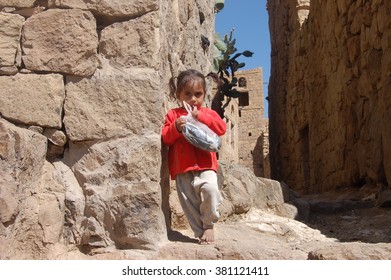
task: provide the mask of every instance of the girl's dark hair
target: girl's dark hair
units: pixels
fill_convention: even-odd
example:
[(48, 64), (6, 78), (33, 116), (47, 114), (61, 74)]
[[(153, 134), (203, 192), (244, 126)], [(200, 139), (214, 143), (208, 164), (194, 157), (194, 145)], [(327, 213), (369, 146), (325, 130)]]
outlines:
[[(169, 82), (170, 92), (170, 96), (177, 99), (177, 95), (189, 81), (201, 80), (202, 84), (205, 92), (206, 92), (206, 84), (205, 77), (203, 74), (196, 70), (192, 69), (187, 69), (189, 70), (182, 71), (177, 78), (175, 77), (170, 78)], [(175, 81), (176, 78), (176, 83)]]

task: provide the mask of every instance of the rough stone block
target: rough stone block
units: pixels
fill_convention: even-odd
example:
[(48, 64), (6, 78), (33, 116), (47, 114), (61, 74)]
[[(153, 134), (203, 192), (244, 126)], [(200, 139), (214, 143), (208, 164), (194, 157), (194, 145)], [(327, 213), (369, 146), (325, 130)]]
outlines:
[(91, 12), (77, 9), (67, 10), (62, 10), (54, 9), (40, 13), (29, 18), (25, 23), (22, 34), (22, 44), (23, 54), (22, 58), (26, 68), (33, 71), (47, 71), (64, 73), (79, 76), (91, 76), (95, 71), (98, 64), (97, 50), (98, 42), (98, 37), (96, 27), (96, 21)]
[(159, 28), (158, 13), (151, 13), (147, 15), (125, 22), (115, 23), (102, 30), (100, 43), (99, 44), (99, 52), (105, 56), (108, 59), (124, 67), (148, 67), (157, 69), (160, 64), (158, 55), (159, 49)]
[(140, 16), (149, 12), (158, 10), (159, 6), (159, 0), (115, 0), (117, 1), (107, 0), (102, 1), (100, 0), (49, 0), (48, 3), (49, 7), (73, 8), (77, 8), (85, 10), (90, 10), (95, 12), (101, 15), (117, 17), (123, 17), (127, 16), (132, 17)]
[(159, 78), (158, 73), (151, 69), (130, 69), (122, 71), (106, 67), (99, 71), (91, 78), (80, 78), (70, 77), (67, 81), (66, 89), (67, 93), (65, 104), (65, 113), (64, 122), (68, 136), (73, 141), (79, 141), (99, 139), (106, 139), (118, 135), (123, 135), (132, 132), (136, 134), (141, 134), (147, 131), (152, 131), (160, 133), (162, 122), (161, 101), (163, 97), (159, 89)]
[(15, 64), (15, 60), (18, 50), (19, 43), (20, 39), (20, 34), (23, 24), (25, 20), (22, 16), (4, 13), (0, 13), (0, 66), (12, 66)]
[(61, 128), (62, 124), (62, 107), (65, 96), (65, 92), (62, 75), (56, 74), (41, 75), (31, 74), (18, 74), (14, 76), (0, 76), (0, 83), (2, 86), (0, 97), (0, 111), (1, 115), (9, 120), (19, 123), (49, 127)]
[(8, 7), (25, 8), (33, 7), (36, 1), (37, 0), (0, 0), (0, 8), (1, 6)]

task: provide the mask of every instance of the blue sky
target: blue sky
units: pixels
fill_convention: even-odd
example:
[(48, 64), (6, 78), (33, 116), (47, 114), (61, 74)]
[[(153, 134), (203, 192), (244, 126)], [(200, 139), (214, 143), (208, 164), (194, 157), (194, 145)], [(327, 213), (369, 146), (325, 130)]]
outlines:
[[(270, 40), (268, 22), (268, 14), (266, 8), (266, 0), (225, 0), (224, 8), (218, 13), (216, 15), (215, 26), (215, 30), (223, 36), (228, 33), (233, 27), (234, 29), (233, 37), (236, 38), (236, 47), (239, 53), (248, 50), (249, 50), (255, 53), (250, 59), (243, 56), (238, 58), (238, 62), (243, 62), (247, 65), (243, 69), (251, 69), (261, 67), (263, 72), (264, 92), (264, 97), (267, 97), (268, 84), (270, 73)], [(265, 117), (268, 117), (268, 103), (265, 99)]]

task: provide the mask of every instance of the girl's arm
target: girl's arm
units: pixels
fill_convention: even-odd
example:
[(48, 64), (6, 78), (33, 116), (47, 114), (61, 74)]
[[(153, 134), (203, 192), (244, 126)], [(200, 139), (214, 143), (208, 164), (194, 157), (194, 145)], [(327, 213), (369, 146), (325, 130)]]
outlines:
[(213, 110), (209, 109), (204, 109), (206, 110), (198, 111), (197, 118), (197, 120), (205, 124), (206, 125), (218, 135), (220, 136), (225, 134), (226, 130), (226, 124), (224, 120), (222, 120), (220, 116)]
[(162, 129), (162, 139), (164, 144), (168, 146), (171, 146), (176, 140), (182, 136), (182, 134), (178, 131), (176, 126), (175, 121), (177, 118), (175, 112), (171, 111), (167, 114), (166, 118), (165, 123)]

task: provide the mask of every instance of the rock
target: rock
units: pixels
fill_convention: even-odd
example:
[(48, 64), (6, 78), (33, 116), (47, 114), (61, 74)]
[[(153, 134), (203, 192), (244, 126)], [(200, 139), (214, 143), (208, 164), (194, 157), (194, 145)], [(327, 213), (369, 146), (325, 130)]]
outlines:
[(83, 190), (79, 184), (71, 169), (61, 161), (54, 161), (53, 164), (56, 170), (55, 174), (54, 176), (57, 182), (65, 188), (65, 196), (64, 200), (65, 204), (64, 227), (64, 235), (65, 239), (68, 244), (81, 244), (81, 226), (84, 219), (85, 201), (85, 197), (83, 193)]
[(18, 73), (18, 68), (15, 66), (7, 66), (3, 67), (0, 67), (0, 75), (13, 75), (17, 73)]
[(36, 1), (37, 0), (0, 0), (0, 7), (6, 6), (20, 8), (33, 7)]
[(50, 142), (58, 146), (59, 146), (63, 147), (66, 143), (67, 141), (67, 137), (63, 131), (50, 128), (46, 128), (48, 129), (45, 129), (44, 135), (47, 137)]
[(158, 58), (160, 47), (159, 36), (159, 13), (153, 12), (144, 16), (124, 22), (115, 23), (102, 30), (99, 46), (99, 52), (117, 65), (128, 68), (133, 67), (145, 67), (158, 69), (160, 62)]
[[(165, 219), (160, 207), (161, 194), (159, 181), (160, 175), (159, 169), (155, 168), (160, 156), (160, 136), (156, 134), (142, 136), (130, 135), (117, 139), (85, 146), (79, 144), (78, 148), (71, 143), (71, 148), (74, 154), (79, 150), (79, 159), (70, 158), (68, 154), (65, 155), (65, 160), (75, 174), (85, 196), (84, 220), (80, 230), (83, 244), (90, 245), (99, 239), (99, 246), (107, 246), (112, 242), (119, 249), (153, 247), (166, 239)], [(97, 229), (95, 233), (93, 228)]]
[(10, 222), (13, 221), (19, 212), (19, 201), (18, 201), (16, 192), (14, 184), (9, 183), (10, 179), (11, 178), (4, 178), (4, 177), (0, 179), (1, 186), (0, 199), (0, 219), (1, 223), (5, 224)]
[(272, 209), (275, 213), (285, 217), (296, 218), (301, 214), (303, 217), (308, 216), (308, 208), (303, 207), (298, 208), (305, 213), (300, 213), (294, 202), (297, 199), (286, 185), (277, 181), (255, 176), (249, 169), (239, 165), (219, 161), (220, 166), (218, 176), (222, 194), (224, 199), (221, 206), (221, 215), (226, 218), (232, 215), (237, 215), (247, 213), (251, 208), (266, 209)]
[(64, 188), (54, 180), (54, 167), (49, 163), (45, 161), (47, 141), (43, 135), (26, 129), (18, 128), (2, 119), (0, 119), (1, 155), (0, 176), (3, 180), (0, 195), (0, 199), (3, 203), (0, 216), (2, 224), (5, 228), (0, 240), (2, 247), (0, 251), (0, 259), (38, 259), (42, 258), (50, 244), (59, 242), (63, 227), (64, 205)]
[(57, 128), (61, 128), (62, 124), (62, 108), (65, 96), (65, 90), (62, 76), (58, 74), (48, 74), (44, 75), (32, 74), (17, 74), (14, 76), (0, 76), (0, 82), (2, 86), (2, 93), (0, 96), (0, 112), (3, 117), (19, 123)]
[(68, 78), (66, 87), (67, 95), (64, 106), (65, 110), (64, 122), (68, 137), (73, 141), (82, 141), (100, 139), (104, 140), (117, 135), (125, 135), (130, 132), (141, 135), (149, 131), (156, 133), (160, 133), (162, 118), (161, 105), (162, 95), (159, 89), (159, 78), (157, 72), (149, 68), (120, 70), (106, 65), (103, 69), (98, 70), (94, 76), (90, 78), (82, 78), (72, 77)]
[(91, 12), (79, 10), (80, 9), (62, 10), (54, 9), (37, 14), (27, 19), (24, 25), (22, 36), (23, 61), (27, 69), (35, 71), (47, 71), (63, 73), (79, 76), (91, 76), (95, 71), (98, 65), (97, 49), (98, 43), (98, 37), (96, 29), (96, 21)]
[(23, 188), (39, 180), (45, 160), (47, 140), (43, 135), (26, 129), (19, 128), (0, 117), (0, 144), (1, 170), (2, 174), (1, 178), (15, 187), (14, 191), (19, 191), (24, 192)]
[(39, 183), (40, 191), (38, 194), (38, 221), (37, 221), (43, 232), (43, 236), (42, 240), (43, 244), (54, 244), (59, 242), (63, 232), (64, 222), (64, 207), (65, 189), (63, 185), (58, 183), (55, 178), (55, 169), (53, 165), (45, 161), (44, 169), (42, 171), (42, 175)]
[(136, 17), (140, 16), (149, 12), (158, 10), (159, 6), (159, 2), (156, 0), (120, 0), (114, 1), (88, 0), (90, 1), (82, 0), (48, 0), (48, 7), (75, 8), (86, 10), (90, 10), (101, 15), (113, 17)]
[(310, 252), (307, 259), (314, 260), (389, 260), (391, 253), (391, 244), (369, 244), (349, 243), (347, 244), (335, 244)]
[(18, 47), (20, 43), (20, 33), (25, 20), (22, 16), (9, 14), (0, 12), (0, 71), (4, 73), (8, 73), (10, 74), (15, 71), (15, 68), (11, 68), (16, 64), (15, 58), (18, 51)]

